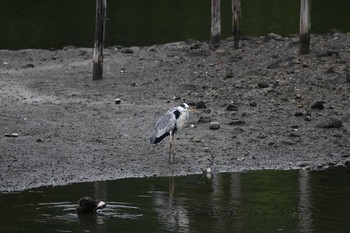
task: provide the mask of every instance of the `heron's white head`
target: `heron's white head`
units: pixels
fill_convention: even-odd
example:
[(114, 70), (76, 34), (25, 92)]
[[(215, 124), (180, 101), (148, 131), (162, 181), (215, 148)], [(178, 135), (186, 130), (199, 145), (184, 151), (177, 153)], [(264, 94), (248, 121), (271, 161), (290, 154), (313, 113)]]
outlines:
[(189, 105), (185, 103), (183, 103), (179, 106), (185, 109), (188, 109), (189, 107)]
[(183, 110), (187, 110), (189, 112), (197, 112), (195, 108), (195, 106), (189, 106), (188, 104), (184, 103), (182, 103), (179, 107), (183, 109)]

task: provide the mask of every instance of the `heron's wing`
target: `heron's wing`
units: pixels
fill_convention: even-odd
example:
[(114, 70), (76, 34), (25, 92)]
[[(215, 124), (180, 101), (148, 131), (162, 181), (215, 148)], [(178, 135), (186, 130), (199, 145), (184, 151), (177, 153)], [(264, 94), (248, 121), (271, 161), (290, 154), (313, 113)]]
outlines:
[(154, 132), (150, 138), (150, 142), (153, 144), (155, 144), (161, 141), (167, 136), (168, 136), (170, 131), (174, 130), (174, 129), (176, 125), (176, 120), (175, 115), (174, 115), (172, 110), (170, 111), (169, 111), (158, 120), (155, 126)]
[(155, 133), (156, 137), (160, 137), (170, 131), (174, 130), (174, 129), (176, 125), (176, 120), (175, 115), (174, 115), (172, 110), (170, 111), (169, 111), (158, 120), (155, 126)]

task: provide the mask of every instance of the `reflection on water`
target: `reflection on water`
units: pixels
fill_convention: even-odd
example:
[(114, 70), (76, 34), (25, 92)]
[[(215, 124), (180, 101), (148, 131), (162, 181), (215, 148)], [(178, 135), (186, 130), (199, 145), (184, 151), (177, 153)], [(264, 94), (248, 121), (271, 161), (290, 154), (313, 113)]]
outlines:
[[(242, 173), (235, 173), (215, 174), (210, 178), (200, 175), (177, 177), (126, 179), (104, 182), (85, 183), (54, 187), (45, 187), (19, 192), (0, 194), (0, 232), (345, 232), (350, 232), (348, 221), (350, 217), (350, 212), (348, 208), (350, 204), (350, 169), (344, 168), (337, 168), (324, 171), (277, 171), (271, 170)], [(106, 208), (101, 210), (95, 215), (77, 216), (75, 212), (76, 202), (80, 197), (85, 195), (104, 200), (107, 204)]]
[[(76, 0), (65, 1), (41, 0), (0, 0), (0, 13), (2, 17), (0, 23), (0, 49), (38, 48), (59, 48), (69, 45), (74, 45), (80, 47), (93, 47), (93, 42), (95, 26), (95, 7), (96, 1)], [(126, 1), (107, 1), (106, 45), (140, 46), (164, 43), (189, 39), (204, 40), (210, 40), (210, 1), (196, 0), (130, 0)], [(298, 33), (299, 21), (300, 1), (280, 0), (263, 1), (259, 0), (244, 0), (242, 4), (242, 17), (240, 29), (243, 36), (254, 36), (265, 35), (271, 32), (286, 35)], [(350, 32), (349, 15), (350, 1), (346, 0), (318, 1), (311, 7), (312, 22), (311, 33), (325, 33), (335, 28), (345, 32)], [(226, 38), (232, 35), (231, 30), (231, 1), (222, 1), (222, 37)]]

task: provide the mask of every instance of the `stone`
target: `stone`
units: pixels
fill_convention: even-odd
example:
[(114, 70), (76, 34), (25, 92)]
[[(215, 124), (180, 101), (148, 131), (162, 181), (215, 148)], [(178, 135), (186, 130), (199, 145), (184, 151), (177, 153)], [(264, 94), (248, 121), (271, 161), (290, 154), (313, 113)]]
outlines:
[(257, 103), (254, 101), (250, 101), (249, 105), (252, 107), (257, 107)]
[(121, 99), (117, 98), (115, 100), (115, 104), (120, 104), (121, 103)]
[(323, 122), (317, 125), (318, 128), (338, 128), (342, 127), (342, 121), (338, 119), (330, 119), (330, 120)]
[(27, 64), (23, 67), (26, 68), (34, 68), (35, 67), (34, 64), (28, 63), (30, 64)]
[(279, 61), (276, 61), (272, 63), (267, 66), (268, 69), (272, 69), (280, 67), (281, 61), (282, 60), (277, 60)]
[(237, 111), (238, 110), (238, 106), (236, 104), (230, 103), (231, 104), (227, 105), (226, 110), (229, 111)]
[(232, 120), (229, 124), (230, 125), (240, 125), (245, 124), (245, 121), (239, 120), (240, 119), (236, 119)]
[(203, 141), (199, 138), (195, 137), (193, 139), (192, 137), (192, 142), (196, 143), (200, 143)]
[(266, 82), (262, 81), (258, 83), (258, 87), (261, 88), (268, 88), (269, 86), (270, 85)]
[(209, 129), (216, 130), (220, 128), (220, 123), (217, 121), (212, 121), (214, 122), (210, 122)]
[(17, 137), (20, 136), (16, 133), (6, 133), (5, 132), (4, 137)]
[(311, 116), (307, 115), (308, 116), (305, 116), (304, 120), (307, 121), (311, 121)]
[(128, 48), (123, 48), (121, 51), (121, 53), (128, 54), (133, 54), (134, 52), (132, 49)]
[(202, 101), (200, 101), (195, 104), (195, 105), (197, 109), (202, 109), (206, 108), (206, 106), (204, 102)]
[(208, 123), (212, 120), (211, 119), (210, 117), (206, 117), (202, 116), (198, 119), (198, 123)]
[(281, 40), (284, 38), (280, 35), (275, 33), (268, 33), (266, 37), (267, 40), (273, 39), (276, 40)]
[(310, 107), (313, 109), (323, 110), (324, 108), (324, 103), (326, 102), (322, 101), (317, 101)]

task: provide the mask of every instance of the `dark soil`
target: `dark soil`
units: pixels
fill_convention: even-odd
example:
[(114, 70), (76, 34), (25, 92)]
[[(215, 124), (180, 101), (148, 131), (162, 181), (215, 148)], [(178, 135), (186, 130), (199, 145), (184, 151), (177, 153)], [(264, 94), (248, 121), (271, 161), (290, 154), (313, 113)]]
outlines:
[[(46, 185), (60, 185), (76, 182), (117, 179), (127, 177), (172, 176), (201, 173), (202, 169), (211, 168), (213, 172), (242, 171), (260, 169), (324, 169), (330, 166), (350, 164), (350, 34), (334, 33), (325, 35), (311, 35), (311, 54), (299, 56), (298, 36), (284, 38), (271, 34), (265, 37), (242, 39), (239, 50), (234, 50), (232, 40), (223, 40), (217, 49), (212, 49), (207, 42), (189, 41), (146, 47), (125, 48), (118, 46), (105, 49), (104, 80), (92, 81), (92, 49), (69, 47), (59, 50), (40, 50), (0, 51), (0, 191), (20, 190)], [(176, 163), (168, 164), (168, 139), (156, 145), (151, 145), (148, 140), (157, 119), (170, 108), (184, 102), (197, 104), (198, 112), (191, 114), (189, 124), (176, 135)], [(210, 122), (219, 122), (219, 129), (210, 129)]]

